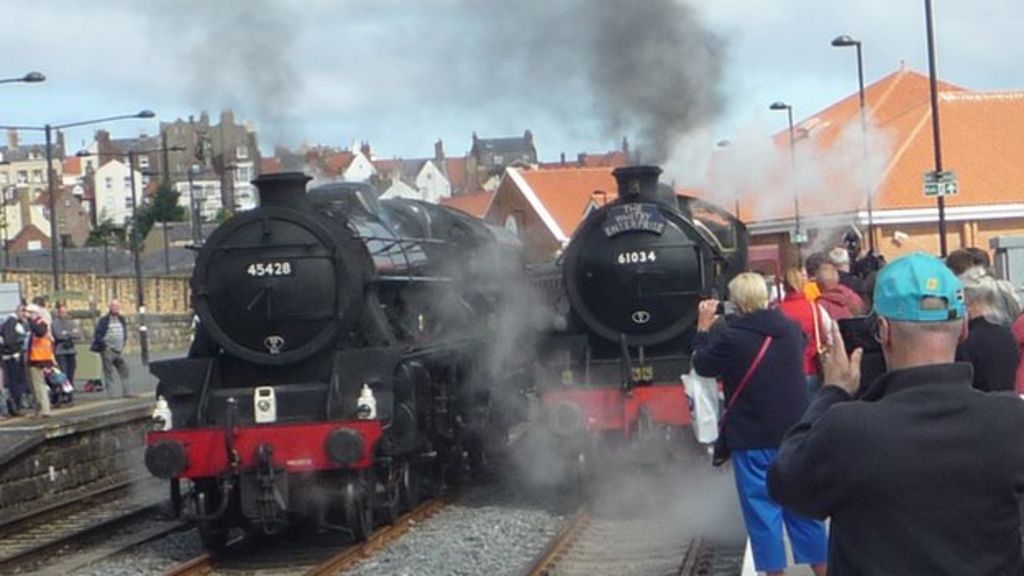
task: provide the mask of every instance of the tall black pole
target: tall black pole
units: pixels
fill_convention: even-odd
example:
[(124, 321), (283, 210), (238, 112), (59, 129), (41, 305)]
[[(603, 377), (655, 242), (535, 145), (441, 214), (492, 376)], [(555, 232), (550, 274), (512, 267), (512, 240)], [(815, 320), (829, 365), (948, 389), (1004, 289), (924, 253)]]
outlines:
[(795, 241), (797, 255), (798, 265), (802, 265), (802, 260), (801, 245), (802, 241), (801, 232), (801, 225), (799, 201), (799, 192), (796, 169), (795, 140), (792, 106), (787, 104), (786, 111), (787, 109), (790, 150), (791, 173), (794, 203), (795, 227)]
[(862, 175), (866, 198), (867, 216), (868, 247), (871, 254), (875, 251), (875, 244), (873, 228), (873, 196), (870, 182), (868, 176), (868, 141), (866, 111), (866, 101), (862, 54), (862, 45), (858, 40), (856, 44), (858, 71), (859, 93), (859, 106), (862, 137)]
[(164, 256), (165, 270), (165, 274), (170, 274), (169, 247), (167, 223), (166, 218), (162, 221), (163, 237)]
[(50, 216), (51, 249), (52, 269), (52, 281), (54, 294), (60, 290), (60, 272), (59, 255), (60, 241), (57, 214), (56, 189), (52, 161), (52, 126), (47, 123), (44, 127), (45, 137), (45, 145), (47, 165), (48, 197), (48, 205)]
[(3, 202), (2, 226), (3, 238), (4, 260), (4, 268), (6, 271), (9, 267), (9, 256), (8, 233), (7, 210), (7, 205), (8, 201), (7, 196), (8, 189), (4, 189)]
[(196, 199), (196, 192), (194, 182), (194, 172), (190, 165), (188, 176), (191, 213), (191, 224), (193, 244), (198, 247), (200, 243), (200, 231), (201, 221), (198, 212), (198, 203)]
[(138, 215), (138, 204), (136, 192), (135, 171), (135, 152), (129, 149), (128, 153), (132, 206), (132, 226), (131, 239), (135, 281), (137, 310), (139, 327), (140, 355), (142, 364), (147, 366), (149, 361), (148, 342), (148, 329), (146, 325), (146, 316), (138, 231), (139, 224)]
[[(929, 68), (930, 94), (935, 168), (936, 172), (942, 172), (943, 168), (942, 162), (938, 97), (936, 68), (933, 25), (931, 0), (925, 0), (925, 7), (927, 38), (927, 44)], [(939, 222), (940, 254), (944, 259), (947, 255), (947, 247), (944, 197), (940, 190), (937, 200)]]

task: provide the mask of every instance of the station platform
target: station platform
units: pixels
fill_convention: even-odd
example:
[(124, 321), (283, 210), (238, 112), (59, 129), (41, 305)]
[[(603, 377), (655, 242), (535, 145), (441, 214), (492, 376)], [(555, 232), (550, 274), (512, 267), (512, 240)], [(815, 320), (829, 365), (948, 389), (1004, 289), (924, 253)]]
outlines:
[[(74, 498), (79, 494), (131, 482), (149, 476), (144, 466), (144, 436), (151, 428), (155, 397), (156, 380), (137, 356), (126, 358), (130, 373), (127, 398), (110, 399), (104, 390), (88, 392), (81, 390), (82, 381), (77, 382), (73, 405), (52, 408), (50, 417), (17, 416), (0, 420), (0, 519), (29, 515), (35, 509), (53, 506), (55, 502)], [(180, 357), (183, 353), (166, 353), (153, 356), (152, 360)]]

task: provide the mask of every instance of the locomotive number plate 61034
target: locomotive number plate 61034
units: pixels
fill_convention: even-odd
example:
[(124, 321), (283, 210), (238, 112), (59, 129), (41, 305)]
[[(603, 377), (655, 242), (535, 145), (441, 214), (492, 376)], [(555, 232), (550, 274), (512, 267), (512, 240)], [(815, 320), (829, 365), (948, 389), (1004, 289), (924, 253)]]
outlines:
[(263, 262), (250, 264), (246, 269), (246, 273), (253, 277), (282, 276), (290, 276), (293, 272), (293, 267), (291, 263), (286, 261), (275, 261), (271, 262)]
[(653, 262), (656, 262), (656, 254), (654, 250), (644, 251), (628, 251), (619, 253), (617, 257), (617, 264), (629, 264)]

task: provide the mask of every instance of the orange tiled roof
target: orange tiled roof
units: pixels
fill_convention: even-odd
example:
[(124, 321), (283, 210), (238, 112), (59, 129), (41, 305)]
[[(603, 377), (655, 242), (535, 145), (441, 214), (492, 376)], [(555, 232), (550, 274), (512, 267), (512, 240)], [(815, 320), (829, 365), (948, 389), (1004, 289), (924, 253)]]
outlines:
[(344, 152), (337, 152), (328, 154), (324, 161), (324, 166), (325, 172), (331, 175), (340, 175), (351, 164), (355, 157), (353, 153), (346, 151)]
[(625, 152), (619, 151), (613, 151), (602, 154), (581, 154), (579, 159), (584, 167), (618, 167), (625, 166), (629, 160), (628, 156)]
[(555, 168), (540, 170), (527, 170), (512, 168), (529, 186), (540, 202), (547, 210), (565, 237), (571, 237), (592, 203), (601, 205), (614, 199), (617, 193), (617, 186), (610, 167), (592, 168)]
[(446, 176), (452, 189), (462, 189), (466, 184), (466, 157), (445, 158), (445, 168)]
[(67, 156), (63, 162), (63, 173), (66, 175), (76, 175), (82, 173), (81, 158), (77, 156)]
[[(1024, 91), (1009, 92), (949, 92), (939, 94), (939, 113), (943, 168), (956, 172), (960, 193), (946, 198), (946, 207), (1012, 203), (1024, 201), (1018, 186), (1024, 178), (1024, 165), (1020, 162), (1024, 154)], [(903, 126), (905, 134), (883, 178), (874, 204), (880, 209), (926, 208), (935, 206), (935, 199), (923, 196), (923, 172), (934, 170), (934, 149), (932, 140), (931, 111), (929, 104), (923, 104), (913, 111)]]
[(394, 159), (377, 159), (372, 161), (378, 174), (390, 174), (395, 169), (400, 166), (401, 162), (398, 158)]
[(483, 218), (487, 212), (496, 193), (492, 191), (480, 190), (472, 193), (458, 195), (441, 199), (441, 204), (450, 207), (455, 208), (479, 218)]
[[(956, 171), (960, 187), (959, 195), (947, 197), (947, 207), (1021, 202), (1014, 185), (1024, 177), (1019, 158), (1024, 157), (1024, 92), (975, 92), (940, 80), (938, 87), (944, 169)], [(927, 75), (903, 68), (866, 87), (865, 92), (872, 146), (881, 137), (888, 146), (887, 156), (879, 160), (879, 177), (875, 185), (873, 208), (877, 211), (935, 207), (935, 199), (923, 196), (923, 174), (934, 169), (929, 82)], [(849, 149), (852, 143), (843, 141), (859, 134), (859, 96), (856, 92), (795, 125), (797, 160), (815, 168), (799, 167), (797, 172), (818, 171), (816, 183), (800, 182), (800, 209), (804, 218), (864, 210), (859, 157), (835, 163), (835, 156), (852, 153), (838, 150), (844, 145)], [(793, 218), (792, 201), (766, 202), (766, 195), (780, 188), (779, 194), (792, 196), (787, 182), (789, 134), (786, 128), (772, 138), (779, 156), (756, 190), (741, 191), (741, 215), (754, 221)], [(765, 212), (765, 204), (774, 204), (770, 214)], [(714, 177), (710, 188), (715, 189)]]
[(264, 157), (260, 159), (260, 173), (262, 174), (277, 173), (282, 171), (283, 167), (281, 161), (275, 157)]
[(605, 153), (581, 153), (574, 159), (567, 159), (554, 162), (539, 162), (538, 167), (544, 169), (553, 169), (573, 167), (585, 167), (589, 168), (604, 167), (619, 167), (627, 165), (629, 161), (628, 155), (624, 152), (620, 151), (610, 151)]

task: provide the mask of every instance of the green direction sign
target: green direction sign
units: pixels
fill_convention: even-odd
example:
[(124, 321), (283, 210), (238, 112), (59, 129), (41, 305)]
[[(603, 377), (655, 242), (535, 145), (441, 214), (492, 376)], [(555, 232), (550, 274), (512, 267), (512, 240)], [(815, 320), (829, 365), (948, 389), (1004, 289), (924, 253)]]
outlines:
[(924, 195), (927, 197), (950, 196), (958, 194), (958, 184), (955, 173), (951, 171), (946, 171), (938, 172), (934, 171), (924, 172)]

